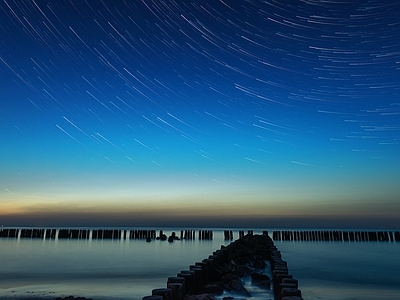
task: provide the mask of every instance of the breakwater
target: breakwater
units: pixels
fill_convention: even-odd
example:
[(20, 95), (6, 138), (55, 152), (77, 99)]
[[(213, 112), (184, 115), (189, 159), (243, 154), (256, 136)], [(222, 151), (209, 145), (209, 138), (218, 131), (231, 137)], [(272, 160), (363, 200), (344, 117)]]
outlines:
[[(53, 239), (91, 239), (95, 240), (102, 239), (144, 239), (148, 241), (157, 239), (173, 241), (176, 240), (213, 240), (213, 230), (181, 230), (176, 233), (172, 232), (170, 236), (166, 236), (162, 230), (136, 229), (123, 230), (117, 229), (60, 229), (2, 228), (0, 231), (0, 238), (12, 238)], [(400, 231), (282, 231), (272, 231), (272, 239), (278, 241), (333, 241), (356, 242), (400, 242)], [(224, 240), (235, 240), (235, 233), (231, 230), (223, 230)], [(239, 230), (236, 235), (239, 239), (244, 237), (246, 233), (248, 235), (253, 235), (253, 230)]]
[(91, 240), (108, 239), (118, 240), (125, 239), (144, 239), (148, 241), (158, 239), (163, 240), (167, 240), (171, 242), (175, 240), (192, 240), (196, 239), (196, 233), (199, 240), (213, 240), (213, 230), (201, 230), (197, 231), (193, 230), (180, 230), (180, 233), (173, 232), (168, 238), (164, 233), (162, 229), (158, 231), (158, 236), (156, 230), (142, 229), (121, 230), (119, 229), (48, 229), (1, 228), (0, 231), (0, 238), (19, 238), (26, 239), (24, 238), (39, 239), (93, 239)]
[[(251, 285), (255, 285), (265, 290), (270, 291), (275, 299), (282, 300), (299, 300), (303, 299), (300, 291), (298, 288), (298, 281), (290, 275), (286, 261), (283, 260), (280, 252), (276, 247), (266, 231), (261, 235), (254, 235), (250, 233), (233, 242), (226, 246), (223, 246), (201, 261), (193, 264), (186, 270), (181, 271), (175, 276), (167, 278), (166, 287), (156, 288), (151, 291), (151, 295), (145, 296), (141, 300), (214, 300), (216, 295), (221, 295), (225, 292), (241, 299), (256, 296), (251, 294), (243, 283), (243, 277), (251, 277)], [(225, 232), (225, 237), (230, 238), (230, 232)], [(235, 299), (230, 296), (226, 299)]]
[(400, 232), (396, 231), (392, 232), (393, 231), (273, 231), (273, 239), (279, 241), (332, 241), (355, 242), (400, 242)]

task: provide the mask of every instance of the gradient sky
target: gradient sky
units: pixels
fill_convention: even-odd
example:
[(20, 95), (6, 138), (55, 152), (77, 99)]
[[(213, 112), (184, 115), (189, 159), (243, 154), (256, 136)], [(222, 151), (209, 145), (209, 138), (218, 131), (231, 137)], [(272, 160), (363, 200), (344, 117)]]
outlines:
[(144, 1), (77, 1), (6, 1), (0, 3), (0, 222), (5, 225), (66, 226), (98, 225), (103, 226), (251, 226), (268, 227), (299, 226), (400, 228), (400, 1), (303, 0), (299, 1)]

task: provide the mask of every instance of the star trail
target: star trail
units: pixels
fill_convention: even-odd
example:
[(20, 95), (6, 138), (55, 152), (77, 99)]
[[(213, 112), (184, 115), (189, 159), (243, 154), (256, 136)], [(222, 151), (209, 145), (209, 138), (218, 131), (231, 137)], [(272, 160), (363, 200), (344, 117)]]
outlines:
[(73, 1), (5, 1), (0, 2), (0, 140), (0, 221), (7, 224), (48, 225), (112, 225), (271, 226), (398, 226), (400, 207), (400, 22), (400, 3), (393, 1), (300, 0), (292, 1)]

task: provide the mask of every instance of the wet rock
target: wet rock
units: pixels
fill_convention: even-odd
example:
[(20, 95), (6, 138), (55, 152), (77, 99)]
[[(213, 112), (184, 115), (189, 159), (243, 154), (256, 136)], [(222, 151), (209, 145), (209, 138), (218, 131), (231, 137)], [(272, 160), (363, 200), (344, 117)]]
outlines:
[(270, 277), (268, 275), (261, 273), (257, 272), (253, 272), (251, 275), (252, 281), (270, 281)]
[(204, 293), (206, 294), (190, 295), (186, 295), (184, 298), (184, 300), (216, 300), (216, 299), (212, 294)]
[(258, 281), (256, 282), (252, 282), (252, 285), (254, 285), (260, 288), (267, 289), (269, 290), (271, 286), (271, 281)]
[(202, 289), (203, 293), (210, 294), (215, 294), (219, 295), (223, 294), (223, 287), (221, 285), (217, 284), (208, 284), (202, 287), (204, 288)]
[(230, 273), (228, 273), (223, 276), (222, 275), (222, 280), (221, 280), (223, 284), (228, 284), (233, 280), (240, 280), (240, 276), (239, 276), (236, 274)]
[(253, 268), (258, 269), (265, 269), (267, 265), (266, 263), (261, 256), (257, 256), (259, 257), (256, 257), (254, 262), (253, 264)]
[(220, 267), (214, 267), (214, 266), (210, 268), (210, 270), (209, 275), (213, 282), (220, 281), (224, 273), (223, 269)]
[(239, 295), (250, 297), (251, 297), (251, 295), (239, 280), (233, 280), (229, 283), (228, 287), (232, 290), (231, 291)]
[(235, 268), (235, 274), (241, 277), (250, 275), (253, 271), (253, 269), (246, 265), (237, 265)]

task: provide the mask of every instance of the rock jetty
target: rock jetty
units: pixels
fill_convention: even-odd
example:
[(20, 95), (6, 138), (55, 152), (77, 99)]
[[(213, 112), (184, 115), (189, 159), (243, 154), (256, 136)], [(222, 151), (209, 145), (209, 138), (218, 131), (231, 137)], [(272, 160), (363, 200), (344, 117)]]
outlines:
[(226, 246), (222, 246), (207, 258), (190, 266), (188, 270), (182, 270), (175, 276), (168, 278), (165, 287), (153, 289), (151, 295), (145, 296), (141, 300), (210, 300), (221, 299), (225, 300), (246, 299), (257, 295), (252, 295), (245, 283), (244, 278), (250, 278), (251, 284), (270, 292), (276, 300), (299, 300), (303, 299), (298, 286), (298, 282), (289, 272), (286, 261), (283, 260), (280, 252), (266, 232), (260, 235), (255, 235), (251, 232)]

